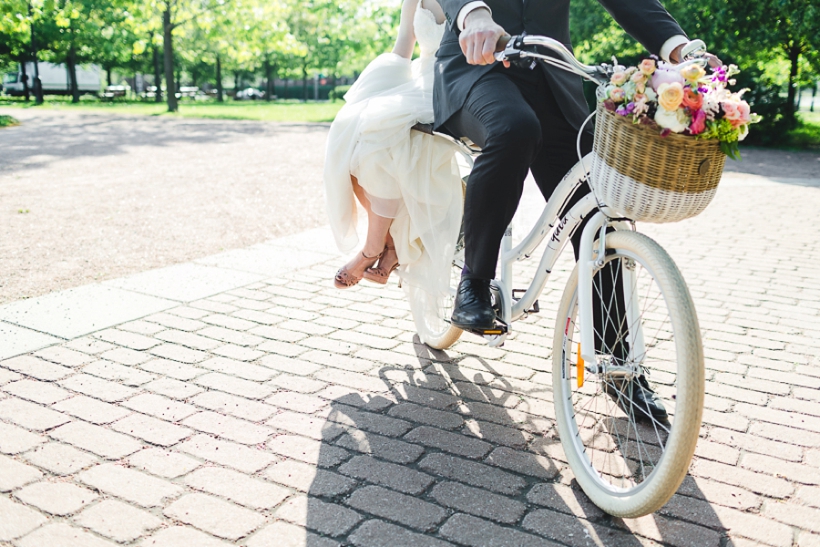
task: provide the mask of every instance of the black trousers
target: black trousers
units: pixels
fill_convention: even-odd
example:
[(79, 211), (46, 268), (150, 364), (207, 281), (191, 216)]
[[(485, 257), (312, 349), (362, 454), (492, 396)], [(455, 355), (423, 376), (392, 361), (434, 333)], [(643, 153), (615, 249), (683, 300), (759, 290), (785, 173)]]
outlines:
[[(466, 276), (491, 280), (495, 275), (501, 239), (516, 210), (523, 191), (524, 180), (530, 170), (544, 197), (548, 200), (563, 176), (577, 161), (576, 143), (577, 132), (563, 116), (540, 67), (531, 70), (514, 66), (506, 70), (500, 64), (476, 83), (470, 92), (463, 108), (445, 124), (445, 129), (453, 135), (468, 137), (482, 148), (482, 154), (477, 160), (469, 178), (466, 192), (464, 216)], [(592, 134), (586, 131), (581, 142), (582, 154), (592, 149)], [(581, 229), (572, 238), (577, 255)], [(584, 186), (573, 199), (571, 205), (586, 194)]]
[[(499, 64), (478, 81), (471, 90), (463, 107), (443, 127), (454, 136), (466, 136), (483, 148), (468, 179), (465, 200), (464, 220), (466, 277), (493, 279), (495, 275), (501, 239), (515, 212), (523, 192), (524, 181), (529, 171), (547, 201), (567, 171), (578, 161), (576, 147), (577, 131), (563, 116), (541, 68), (529, 69), (515, 66), (506, 69)], [(597, 349), (601, 351), (626, 358), (624, 307), (620, 272), (606, 266), (594, 278), (593, 302)], [(593, 138), (591, 131), (585, 131), (581, 141), (581, 150), (584, 155), (591, 151)], [(566, 209), (570, 208), (590, 191), (584, 184), (571, 198)], [(572, 235), (572, 243), (577, 261), (583, 224)]]

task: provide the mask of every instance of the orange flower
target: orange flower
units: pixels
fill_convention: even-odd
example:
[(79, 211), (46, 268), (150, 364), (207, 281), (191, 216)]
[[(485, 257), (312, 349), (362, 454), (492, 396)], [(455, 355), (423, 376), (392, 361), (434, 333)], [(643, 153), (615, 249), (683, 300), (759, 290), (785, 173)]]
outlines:
[(692, 110), (698, 110), (702, 108), (703, 102), (703, 95), (694, 91), (690, 88), (686, 88), (683, 95), (682, 104)]

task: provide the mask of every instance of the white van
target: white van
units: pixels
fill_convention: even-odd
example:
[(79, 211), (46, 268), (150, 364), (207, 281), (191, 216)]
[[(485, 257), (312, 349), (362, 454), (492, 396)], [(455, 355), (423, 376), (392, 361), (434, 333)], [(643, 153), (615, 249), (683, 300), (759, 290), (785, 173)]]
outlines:
[[(38, 66), (40, 79), (44, 93), (49, 94), (70, 94), (70, 78), (66, 65), (43, 62), (39, 62)], [(101, 77), (101, 68), (97, 65), (76, 66), (77, 85), (80, 93), (89, 93), (96, 94), (100, 91)], [(3, 79), (3, 88), (6, 94), (19, 96), (24, 94), (22, 71), (19, 67), (17, 72), (8, 72)], [(34, 67), (33, 62), (27, 62), (26, 71), (30, 91), (33, 93)]]

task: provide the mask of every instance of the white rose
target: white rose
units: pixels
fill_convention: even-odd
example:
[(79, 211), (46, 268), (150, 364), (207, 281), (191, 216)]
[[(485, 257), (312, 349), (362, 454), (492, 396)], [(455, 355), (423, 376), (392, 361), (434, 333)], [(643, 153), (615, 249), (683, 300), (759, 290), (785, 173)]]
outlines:
[(676, 133), (680, 133), (687, 129), (690, 121), (683, 110), (668, 111), (659, 105), (654, 118), (655, 122), (662, 128), (667, 128)]

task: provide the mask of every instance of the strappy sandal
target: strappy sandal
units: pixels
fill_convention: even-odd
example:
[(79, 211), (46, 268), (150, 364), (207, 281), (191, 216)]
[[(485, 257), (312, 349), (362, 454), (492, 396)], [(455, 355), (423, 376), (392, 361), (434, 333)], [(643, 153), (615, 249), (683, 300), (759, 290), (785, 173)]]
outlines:
[[(344, 266), (338, 270), (334, 278), (334, 286), (339, 289), (344, 289), (352, 287), (356, 285), (361, 281), (362, 277), (357, 277), (349, 272)], [(371, 267), (375, 262), (381, 258), (383, 252), (375, 256), (371, 257), (366, 256), (362, 251), (361, 255), (364, 260), (371, 261), (370, 263)]]
[[(398, 257), (395, 251), (395, 246), (387, 246), (387, 244), (381, 254), (381, 257), (376, 268), (370, 267), (364, 271), (363, 278), (375, 283), (384, 285), (386, 284), (391, 273), (399, 267)], [(391, 264), (384, 264), (384, 258), (386, 258), (388, 251), (392, 251), (396, 261)]]

